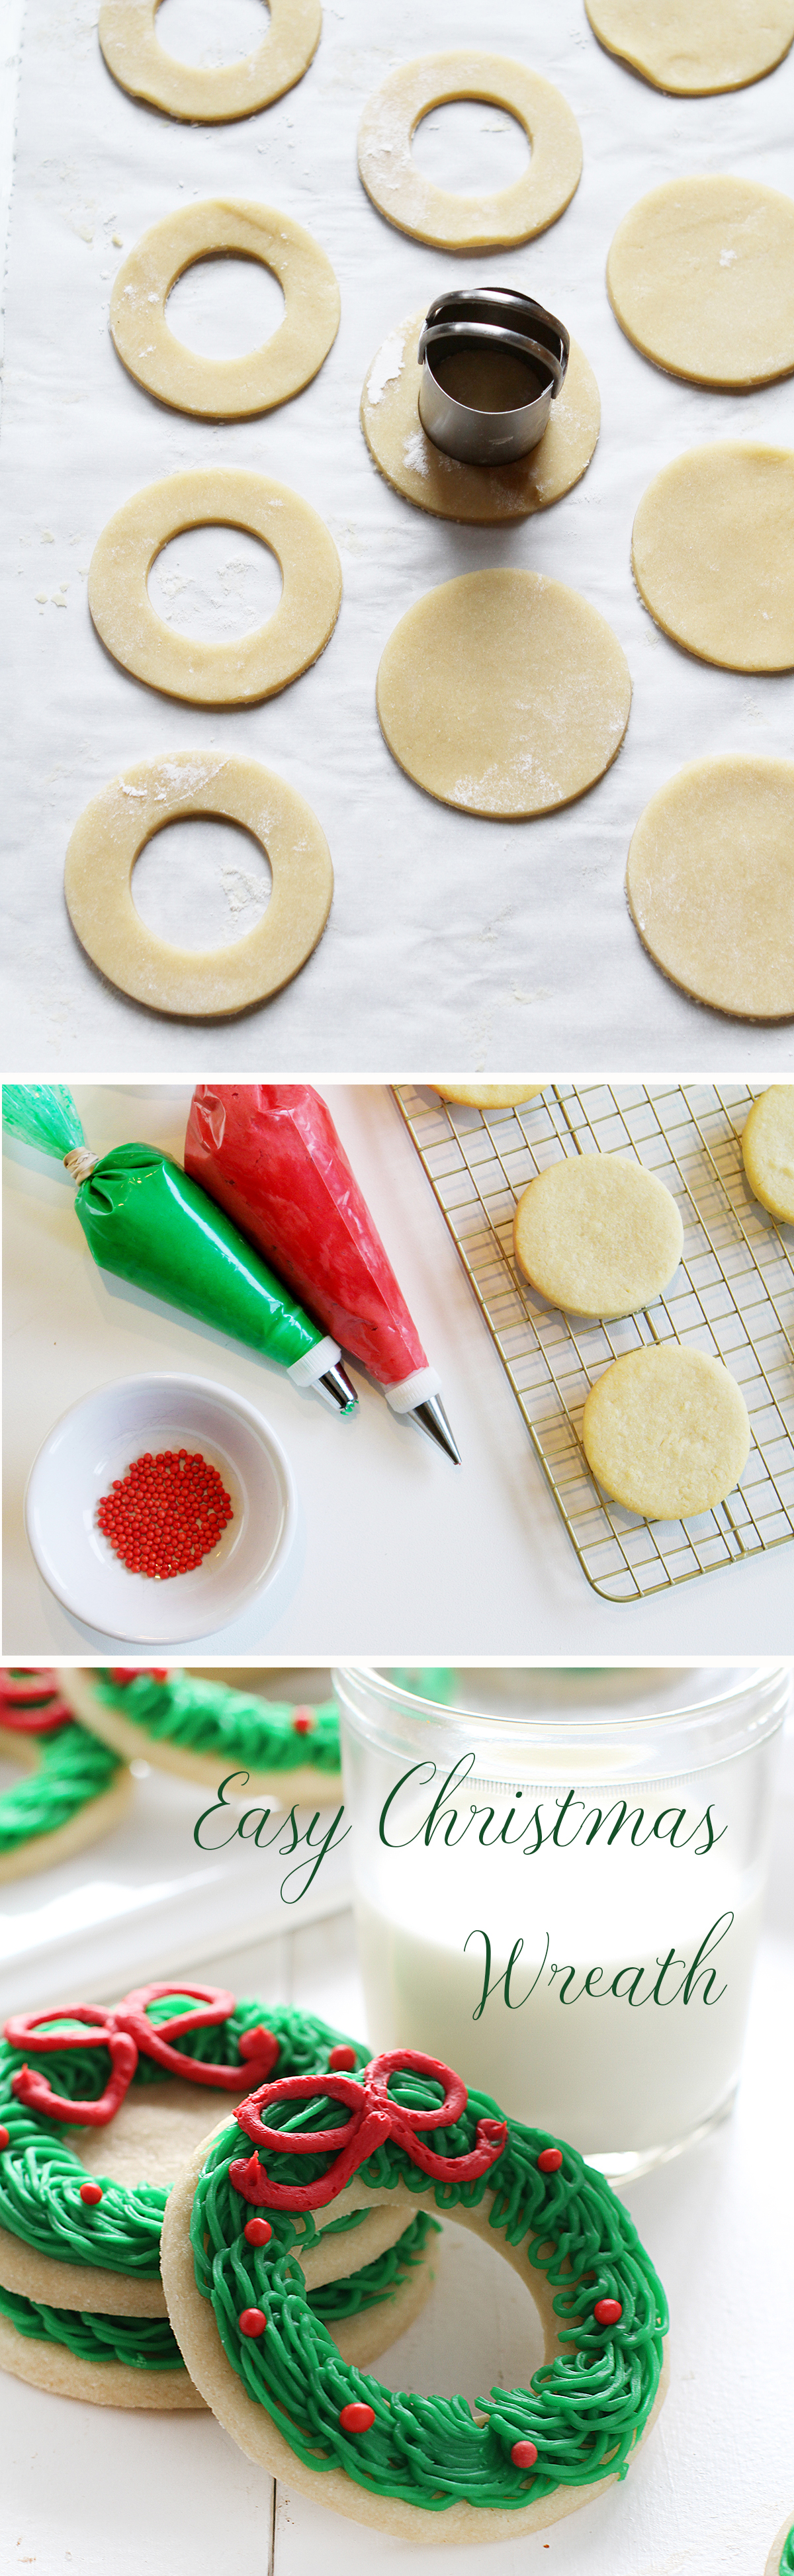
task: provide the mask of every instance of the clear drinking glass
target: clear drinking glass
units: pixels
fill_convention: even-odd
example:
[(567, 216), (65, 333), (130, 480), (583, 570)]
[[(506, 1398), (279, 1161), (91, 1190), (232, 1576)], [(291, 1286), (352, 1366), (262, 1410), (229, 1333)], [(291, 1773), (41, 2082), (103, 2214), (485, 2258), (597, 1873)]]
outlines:
[(790, 1668), (765, 1662), (751, 1665), (638, 1668), (472, 1668), (423, 1672), (354, 1665), (336, 1672), (360, 1957), (372, 2047), (409, 2046), (437, 2056), (515, 2116), (565, 2137), (611, 2177), (628, 2176), (680, 2151), (728, 2113), (738, 2084), (764, 1883), (777, 1752), (790, 1694)]

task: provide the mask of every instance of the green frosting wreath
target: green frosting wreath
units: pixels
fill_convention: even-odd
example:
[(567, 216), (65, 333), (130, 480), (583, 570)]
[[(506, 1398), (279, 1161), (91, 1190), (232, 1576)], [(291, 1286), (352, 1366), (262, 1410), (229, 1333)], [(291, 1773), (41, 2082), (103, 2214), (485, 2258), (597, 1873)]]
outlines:
[(270, 1702), (180, 1670), (161, 1676), (142, 1671), (125, 1680), (117, 1677), (111, 1668), (99, 1668), (90, 1674), (97, 1700), (156, 1739), (251, 1770), (310, 1768), (335, 1776), (340, 1772), (339, 1712), (333, 1699), (312, 1708), (311, 1731), (297, 1732), (292, 1704)]
[[(268, 2414), (297, 2458), (320, 2477), (335, 2468), (375, 2496), (402, 2499), (436, 2514), (457, 2503), (517, 2510), (564, 2487), (588, 2486), (600, 2477), (625, 2476), (629, 2459), (653, 2408), (659, 2386), (668, 2316), (664, 2291), (630, 2217), (604, 2180), (573, 2148), (510, 2119), (503, 2149), (479, 2178), (455, 2180), (454, 2161), (472, 2155), (480, 2122), (505, 2121), (490, 2097), (472, 2091), (455, 2125), (434, 2130), (433, 2147), (453, 2163), (449, 2177), (434, 2183), (392, 2135), (360, 2164), (358, 2180), (386, 2194), (400, 2181), (415, 2193), (432, 2191), (439, 2211), (472, 2208), (488, 2196), (488, 2226), (514, 2247), (526, 2245), (527, 2268), (546, 2275), (565, 2350), (535, 2372), (527, 2388), (495, 2389), (478, 2401), (479, 2422), (465, 2400), (390, 2391), (377, 2379), (343, 2362), (306, 2290), (296, 2251), (312, 2241), (315, 2224), (310, 2208), (291, 2214), (254, 2188), (243, 2197), (240, 2126), (233, 2121), (212, 2143), (194, 2195), (190, 2232), (196, 2286), (212, 2306), (224, 2352), (248, 2394)], [(309, 2103), (268, 2099), (267, 2125), (285, 2130), (340, 2131), (340, 2150), (345, 2139), (346, 2111), (320, 2087)], [(285, 2187), (310, 2185), (329, 2172), (329, 2151), (294, 2154), (259, 2149), (266, 2176)], [(438, 2109), (445, 2085), (424, 2074), (403, 2071), (390, 2077), (390, 2102), (411, 2112)], [(272, 2234), (265, 2245), (250, 2244), (244, 2233), (251, 2200), (265, 2208)], [(593, 2311), (602, 2300), (620, 2305), (619, 2323), (600, 2324)], [(262, 2312), (266, 2331), (244, 2332), (239, 2320), (252, 2310)], [(349, 2406), (362, 2405), (367, 2422), (359, 2428), (340, 2421)], [(534, 2455), (531, 2467), (510, 2457), (516, 2443)], [(539, 2169), (540, 2154), (559, 2159), (552, 2173)]]
[(51, 1734), (19, 1735), (19, 1747), (36, 1748), (36, 1766), (0, 1797), (0, 1858), (14, 1852), (29, 1840), (52, 1834), (68, 1825), (84, 1807), (107, 1792), (124, 1766), (122, 1757), (75, 1721), (69, 1720)]

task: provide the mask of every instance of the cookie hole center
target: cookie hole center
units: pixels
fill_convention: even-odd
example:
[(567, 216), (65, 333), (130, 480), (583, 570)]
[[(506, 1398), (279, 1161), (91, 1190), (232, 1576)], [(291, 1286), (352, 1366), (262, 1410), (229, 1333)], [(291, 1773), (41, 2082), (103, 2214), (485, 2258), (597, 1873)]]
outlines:
[(221, 360), (237, 360), (260, 350), (273, 336), (282, 322), (286, 302), (278, 278), (259, 261), (244, 256), (208, 256), (192, 264), (177, 280), (166, 302), (167, 325), (182, 345), (196, 355)]
[(373, 2365), (383, 2385), (395, 2390), (408, 2388), (424, 2396), (452, 2397), (458, 2391), (476, 2411), (478, 2400), (493, 2388), (526, 2387), (545, 2357), (543, 2331), (530, 2288), (498, 2253), (465, 2228), (445, 2218), (442, 2237), (430, 2239), (430, 2261), (439, 2275), (418, 2320)]
[(132, 903), (147, 927), (169, 944), (188, 951), (203, 951), (233, 945), (260, 924), (272, 891), (272, 870), (263, 849), (243, 827), (213, 816), (181, 818), (167, 825), (147, 843), (136, 864), (132, 882)]
[(269, 547), (250, 533), (214, 523), (182, 532), (165, 545), (150, 568), (147, 587), (152, 607), (171, 630), (215, 645), (240, 638), (263, 626), (277, 611), (282, 591), (282, 576), (278, 560)]
[(454, 100), (429, 110), (416, 129), (412, 141), (412, 155), (418, 171), (434, 186), (462, 196), (490, 194), (507, 188), (524, 177), (530, 161), (530, 142), (522, 125), (505, 110), (482, 100)]
[(260, 46), (268, 32), (270, 15), (266, 0), (160, 0), (156, 18), (156, 36), (161, 47), (173, 58), (191, 66), (214, 69), (242, 60)]

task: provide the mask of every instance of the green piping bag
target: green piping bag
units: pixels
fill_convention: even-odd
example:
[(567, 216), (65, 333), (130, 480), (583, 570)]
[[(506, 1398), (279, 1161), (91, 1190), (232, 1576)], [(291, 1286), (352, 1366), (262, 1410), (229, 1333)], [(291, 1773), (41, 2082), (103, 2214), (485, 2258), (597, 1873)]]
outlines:
[(74, 1100), (64, 1086), (4, 1085), (3, 1124), (11, 1134), (62, 1160), (76, 1185), (75, 1210), (96, 1263), (283, 1365), (299, 1386), (314, 1385), (339, 1411), (351, 1411), (357, 1400), (340, 1361), (340, 1346), (320, 1329), (209, 1196), (170, 1156), (149, 1144), (130, 1142), (98, 1157), (88, 1150)]

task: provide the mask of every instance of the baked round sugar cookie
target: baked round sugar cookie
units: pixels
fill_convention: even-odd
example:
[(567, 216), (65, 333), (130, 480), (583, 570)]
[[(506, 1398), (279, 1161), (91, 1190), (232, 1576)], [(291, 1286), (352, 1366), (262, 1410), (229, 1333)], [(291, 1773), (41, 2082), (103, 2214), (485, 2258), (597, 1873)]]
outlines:
[(794, 1016), (794, 762), (736, 754), (694, 762), (683, 768), (653, 796), (637, 824), (630, 847), (626, 882), (630, 913), (644, 945), (665, 974), (693, 998), (742, 1019), (777, 1020)]
[(794, 1223), (794, 1085), (771, 1087), (755, 1101), (745, 1124), (741, 1141), (745, 1174), (756, 1199), (778, 1219)]
[(529, 1184), (518, 1203), (513, 1224), (516, 1261), (535, 1289), (565, 1311), (606, 1318), (622, 1316), (648, 1305), (670, 1283), (681, 1256), (684, 1232), (673, 1196), (659, 1179), (631, 1157), (587, 1154), (557, 1161)]
[[(179, 206), (142, 234), (117, 273), (111, 296), (109, 323), (116, 351), (132, 378), (165, 405), (197, 417), (238, 420), (262, 414), (297, 395), (317, 373), (335, 338), (340, 316), (339, 288), (329, 260), (310, 234), (291, 218), (253, 200), (217, 198)], [(285, 293), (283, 321), (262, 346), (236, 358), (216, 359), (190, 349), (170, 327), (166, 317), (167, 298), (178, 279), (199, 261), (234, 256), (253, 261), (277, 277)]]
[(231, 1684), (228, 1678), (178, 1667), (171, 1670), (69, 1666), (59, 1676), (65, 1699), (86, 1727), (129, 1761), (138, 1758), (216, 1790), (220, 1779), (235, 1772), (246, 1795), (274, 1797), (287, 1810), (296, 1802), (336, 1802), (342, 1791), (338, 1705), (330, 1698), (314, 1705), (273, 1700), (260, 1689)]
[(585, 0), (588, 20), (600, 42), (654, 86), (677, 95), (707, 95), (748, 85), (762, 78), (784, 58), (794, 37), (794, 0), (734, 0), (644, 0)]
[(404, 771), (430, 794), (452, 807), (494, 819), (524, 819), (574, 801), (600, 778), (616, 756), (628, 722), (632, 685), (623, 649), (605, 619), (580, 594), (546, 576), (524, 571), (495, 569), (463, 575), (425, 594), (403, 615), (383, 651), (377, 679), (377, 713), (387, 745)]
[(585, 1403), (582, 1434), (586, 1457), (594, 1475), (616, 1502), (653, 1520), (676, 1520), (698, 1515), (723, 1500), (734, 1488), (748, 1458), (751, 1430), (741, 1390), (725, 1366), (713, 1357), (674, 1341), (648, 1345), (621, 1356), (593, 1385)]
[(578, 482), (592, 459), (600, 428), (600, 398), (596, 379), (581, 349), (572, 341), (564, 384), (552, 407), (548, 426), (536, 448), (509, 466), (471, 467), (437, 448), (423, 428), (418, 411), (420, 372), (417, 360), (419, 337), (426, 313), (424, 308), (395, 329), (381, 345), (369, 370), (361, 398), (360, 417), (364, 436), (376, 466), (395, 491), (429, 513), (469, 524), (500, 524), (546, 509)]
[[(576, 191), (583, 167), (581, 137), (573, 113), (559, 90), (524, 64), (480, 48), (469, 47), (428, 55), (397, 66), (367, 103), (358, 133), (358, 166), (363, 185), (381, 214), (400, 230), (435, 247), (455, 251), (511, 246), (531, 239), (558, 219)], [(450, 192), (425, 179), (410, 153), (415, 128), (434, 107), (456, 100), (472, 98), (507, 112), (522, 126), (532, 149), (528, 167), (512, 185), (486, 193)]]
[(102, 1746), (74, 1720), (69, 1705), (58, 1688), (55, 1672), (48, 1668), (5, 1668), (0, 1673), (0, 1758), (22, 1772), (22, 1778), (0, 1794), (0, 1884), (65, 1860), (121, 1823), (133, 1793), (132, 1774), (117, 1754)]
[(778, 191), (734, 175), (713, 174), (672, 179), (643, 197), (624, 217), (613, 238), (607, 261), (607, 286), (613, 309), (626, 336), (660, 368), (684, 379), (715, 388), (750, 388), (782, 377), (794, 371), (794, 201)]
[(643, 494), (635, 517), (632, 542), (633, 571), (642, 598), (661, 629), (693, 655), (724, 668), (757, 673), (794, 668), (794, 450), (769, 446), (757, 441), (724, 440), (686, 451), (661, 471)]
[(522, 1085), (474, 1085), (451, 1087), (436, 1083), (434, 1087), (442, 1099), (487, 1110), (518, 1106), (531, 1099), (538, 1098), (545, 1086), (546, 1077), (541, 1080), (536, 1078)]

